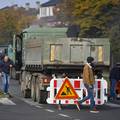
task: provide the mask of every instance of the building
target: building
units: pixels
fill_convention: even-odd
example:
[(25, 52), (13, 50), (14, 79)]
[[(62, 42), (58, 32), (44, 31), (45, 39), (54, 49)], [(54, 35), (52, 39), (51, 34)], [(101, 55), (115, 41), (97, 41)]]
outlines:
[(34, 25), (45, 26), (57, 26), (61, 24), (61, 23), (56, 17), (54, 13), (54, 8), (62, 1), (60, 0), (49, 0), (48, 2), (41, 4), (39, 10), (39, 14), (37, 16), (38, 20), (37, 20), (33, 23)]
[(38, 18), (47, 17), (54, 16), (54, 12), (53, 11), (55, 6), (60, 3), (60, 0), (51, 0), (45, 3), (41, 4), (39, 14), (38, 13)]

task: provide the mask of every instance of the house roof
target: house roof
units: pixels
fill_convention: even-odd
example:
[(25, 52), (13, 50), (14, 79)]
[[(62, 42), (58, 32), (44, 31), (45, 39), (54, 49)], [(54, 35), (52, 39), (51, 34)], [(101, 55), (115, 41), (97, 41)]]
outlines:
[(42, 4), (41, 6), (44, 7), (55, 6), (55, 5), (60, 3), (61, 0), (50, 0), (47, 2)]

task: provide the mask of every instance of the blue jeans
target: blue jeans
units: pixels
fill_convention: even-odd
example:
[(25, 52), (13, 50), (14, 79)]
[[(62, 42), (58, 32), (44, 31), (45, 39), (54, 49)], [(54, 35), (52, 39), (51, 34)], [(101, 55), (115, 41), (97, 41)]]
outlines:
[(116, 87), (117, 81), (118, 80), (112, 79), (111, 78), (110, 85), (110, 97), (114, 97), (115, 99), (116, 96), (115, 85)]
[(5, 73), (2, 73), (2, 76), (3, 88), (4, 93), (8, 93), (9, 85), (10, 77), (11, 76)]
[(90, 85), (84, 84), (85, 88), (87, 89), (88, 95), (78, 102), (82, 103), (89, 99), (90, 99), (90, 109), (93, 109), (95, 107), (94, 94), (94, 89), (93, 85), (91, 89), (89, 86)]

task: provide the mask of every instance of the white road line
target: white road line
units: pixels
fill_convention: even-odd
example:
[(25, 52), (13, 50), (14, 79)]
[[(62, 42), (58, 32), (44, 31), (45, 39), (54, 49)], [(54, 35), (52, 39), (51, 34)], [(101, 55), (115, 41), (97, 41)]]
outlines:
[(120, 108), (120, 105), (112, 103), (107, 103), (104, 105), (110, 106), (108, 107), (113, 107)]
[(28, 100), (24, 98), (21, 99), (21, 100), (28, 104), (32, 106), (36, 106), (40, 105), (40, 104), (29, 99), (30, 100)]
[(63, 117), (70, 118), (70, 116), (63, 114), (57, 114)]
[(37, 104), (27, 100), (24, 100), (24, 102), (32, 106), (37, 105)]
[(0, 103), (2, 103), (4, 105), (16, 105), (14, 102), (7, 98), (0, 98)]
[(42, 107), (37, 105), (37, 106), (34, 107), (40, 108), (44, 108)]
[(46, 109), (44, 110), (52, 113), (54, 112), (54, 111), (50, 109)]

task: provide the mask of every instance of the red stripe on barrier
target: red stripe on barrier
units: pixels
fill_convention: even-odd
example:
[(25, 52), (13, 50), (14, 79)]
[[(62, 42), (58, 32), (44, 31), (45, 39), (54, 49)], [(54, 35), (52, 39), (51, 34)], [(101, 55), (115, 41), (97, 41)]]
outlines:
[(101, 104), (101, 102), (102, 101), (98, 100), (98, 104)]
[(54, 88), (57, 88), (57, 80), (54, 80)]
[(87, 99), (86, 104), (89, 104), (89, 100), (88, 101)]
[(98, 89), (101, 88), (101, 81), (98, 81)]
[(56, 102), (56, 100), (53, 100), (54, 105)]
[(74, 81), (74, 88), (79, 89), (80, 87), (80, 81)]
[(65, 103), (68, 104), (69, 102), (70, 101), (66, 100)]
[(79, 101), (74, 101), (74, 104), (77, 104), (78, 102)]

